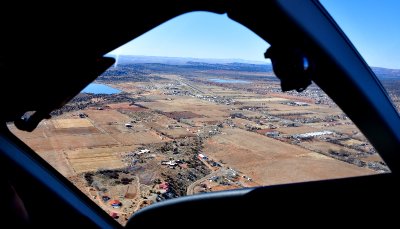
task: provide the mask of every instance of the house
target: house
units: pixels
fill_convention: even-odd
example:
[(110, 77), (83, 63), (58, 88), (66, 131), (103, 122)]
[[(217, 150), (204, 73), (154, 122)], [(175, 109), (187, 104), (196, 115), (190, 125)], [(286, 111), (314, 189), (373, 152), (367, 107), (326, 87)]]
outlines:
[(169, 189), (169, 186), (167, 182), (162, 182), (164, 183), (159, 184), (160, 189), (162, 189), (166, 191)]
[(215, 176), (213, 176), (209, 178), (209, 182), (214, 182), (212, 181), (216, 182), (217, 181), (219, 177)]
[(118, 214), (115, 212), (110, 212), (110, 216), (115, 219), (119, 218)]
[(165, 163), (167, 164), (166, 165), (172, 166), (176, 166), (178, 164), (174, 161), (169, 161)]
[(179, 164), (175, 161), (171, 160), (172, 161), (161, 161), (162, 166), (163, 165), (166, 165), (174, 167), (178, 165)]
[(331, 135), (335, 133), (331, 131), (324, 130), (324, 131), (313, 132), (301, 134), (298, 134), (294, 135), (294, 137), (302, 139), (310, 138), (324, 135)]
[(281, 134), (277, 131), (268, 131), (270, 132), (266, 132), (265, 135), (268, 137), (279, 137), (279, 134)]
[(111, 199), (110, 204), (113, 208), (118, 208), (122, 206), (122, 203), (118, 200), (112, 200)]
[(140, 150), (137, 154), (139, 155), (147, 153), (151, 152), (150, 151), (149, 149), (142, 149), (144, 150)]
[(304, 102), (295, 102), (293, 103), (297, 106), (309, 106), (309, 104)]
[(207, 156), (201, 153), (199, 155), (198, 153), (198, 158), (201, 159), (207, 160), (209, 158)]
[(79, 117), (81, 118), (85, 118), (89, 116), (88, 115), (84, 113), (79, 113)]

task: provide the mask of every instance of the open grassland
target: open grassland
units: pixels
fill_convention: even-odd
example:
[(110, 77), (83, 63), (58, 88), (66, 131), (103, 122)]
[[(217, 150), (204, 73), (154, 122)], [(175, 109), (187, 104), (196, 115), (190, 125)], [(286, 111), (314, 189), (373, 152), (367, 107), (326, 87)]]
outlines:
[(222, 160), (225, 164), (233, 167), (246, 174), (262, 185), (266, 185), (328, 179), (353, 176), (357, 176), (374, 174), (374, 171), (348, 164), (314, 152), (286, 143), (257, 134), (248, 132), (240, 129), (224, 129), (222, 134), (209, 139), (206, 143), (204, 152), (216, 160)]

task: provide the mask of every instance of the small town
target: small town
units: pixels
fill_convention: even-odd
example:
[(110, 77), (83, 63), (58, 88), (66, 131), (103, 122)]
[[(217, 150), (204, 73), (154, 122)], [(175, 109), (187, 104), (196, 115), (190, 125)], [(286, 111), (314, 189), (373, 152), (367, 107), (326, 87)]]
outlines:
[(330, 99), (325, 93), (313, 84), (302, 93), (293, 92), (281, 93), (280, 85), (269, 66), (258, 66), (253, 72), (251, 66), (241, 69), (234, 64), (209, 65), (192, 63), (189, 65), (171, 65), (166, 69), (164, 65), (152, 64), (129, 64), (111, 68), (94, 82), (120, 91), (114, 94), (94, 93), (81, 93), (62, 108), (53, 112), (51, 119), (42, 121), (32, 134), (20, 131), (10, 124), (9, 129), (18, 136), (112, 217), (124, 225), (132, 214), (151, 204), (182, 196), (234, 189), (355, 176), (360, 176), (389, 172), (388, 168), (368, 141), (346, 115)]

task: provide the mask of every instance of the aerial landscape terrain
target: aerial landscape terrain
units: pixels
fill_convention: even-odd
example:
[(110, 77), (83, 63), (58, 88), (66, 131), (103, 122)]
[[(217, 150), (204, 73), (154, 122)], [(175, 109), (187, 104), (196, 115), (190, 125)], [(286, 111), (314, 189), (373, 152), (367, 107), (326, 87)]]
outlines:
[[(52, 112), (52, 118), (44, 121), (31, 133), (18, 130), (13, 124), (9, 124), (9, 129), (104, 210), (119, 222), (125, 224), (131, 215), (140, 209), (151, 204), (176, 197), (215, 191), (299, 182), (378, 174), (390, 171), (373, 147), (352, 122), (323, 91), (313, 84), (303, 92), (281, 92), (280, 85), (269, 64), (235, 63), (215, 63), (173, 59), (168, 62), (155, 60), (131, 61), (127, 56), (116, 65), (107, 70), (92, 85), (95, 89), (106, 84), (112, 92), (83, 91), (62, 108)], [(400, 71), (374, 68), (378, 76), (382, 76), (382, 82), (396, 107), (400, 108)]]

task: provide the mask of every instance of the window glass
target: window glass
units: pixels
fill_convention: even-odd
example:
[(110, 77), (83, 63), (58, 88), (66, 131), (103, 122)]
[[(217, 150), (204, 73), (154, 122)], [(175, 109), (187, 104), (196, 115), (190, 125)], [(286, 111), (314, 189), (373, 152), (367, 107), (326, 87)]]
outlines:
[[(118, 60), (115, 64), (61, 109), (53, 111), (51, 119), (42, 121), (32, 133), (22, 132), (10, 123), (9, 129), (20, 138), (103, 209), (122, 224), (136, 211), (150, 204), (181, 196), (209, 192), (268, 185), (378, 174), (389, 171), (385, 164), (367, 140), (351, 121), (322, 90), (313, 85), (302, 93), (293, 92), (283, 93), (268, 61), (262, 60), (262, 54), (269, 45), (243, 27), (229, 20), (226, 16), (206, 13), (193, 13), (176, 18), (109, 54)], [(185, 39), (191, 39), (199, 43), (187, 43), (178, 38), (189, 33)], [(198, 34), (191, 30), (192, 26), (199, 29)], [(230, 40), (224, 34), (235, 37)], [(237, 52), (232, 52), (234, 45)], [(143, 56), (147, 51), (150, 56)]]
[(354, 0), (350, 1), (342, 0), (331, 1), (325, 0), (321, 0), (321, 2), (348, 37), (375, 73), (378, 78), (382, 83), (398, 112), (400, 108), (400, 41), (400, 25), (399, 27), (400, 16), (399, 12), (400, 6), (400, 2), (396, 0), (375, 1), (373, 0)]

